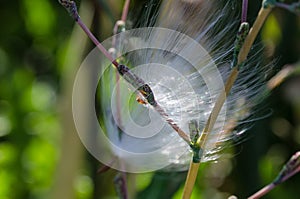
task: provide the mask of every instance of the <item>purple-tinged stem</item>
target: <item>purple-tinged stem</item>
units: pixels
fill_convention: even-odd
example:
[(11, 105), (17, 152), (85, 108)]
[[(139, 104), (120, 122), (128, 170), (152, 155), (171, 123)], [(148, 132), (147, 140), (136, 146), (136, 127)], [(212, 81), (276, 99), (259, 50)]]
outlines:
[(300, 151), (297, 151), (284, 166), (277, 177), (273, 182), (275, 184), (279, 184), (285, 181), (300, 171)]
[(130, 0), (126, 0), (123, 8), (121, 20), (125, 22), (127, 18), (129, 8), (130, 2)]
[(279, 2), (277, 2), (277, 1), (273, 3), (273, 6), (285, 9), (295, 14), (300, 15), (300, 1), (289, 4), (287, 4)]
[(300, 166), (298, 167), (289, 174), (283, 178), (283, 183), (285, 181), (297, 173), (300, 172)]
[(88, 36), (97, 47), (105, 56), (106, 57), (107, 57), (117, 68), (119, 64), (117, 62), (111, 55), (103, 46), (96, 38), (91, 32), (85, 25), (81, 20), (79, 17), (77, 21), (78, 24)]
[(114, 158), (108, 165), (104, 165), (97, 170), (97, 173), (103, 173), (107, 171), (112, 168), (113, 164), (116, 162), (116, 158)]
[(83, 30), (97, 47), (117, 68), (119, 64), (113, 58), (110, 54), (96, 38), (86, 26), (82, 21), (78, 13), (76, 4), (74, 1), (66, 0), (58, 0), (61, 5), (68, 11), (71, 16)]
[(276, 2), (275, 5), (277, 7), (284, 8), (282, 9), (290, 10), (290, 6), (289, 5), (284, 3)]
[(284, 166), (282, 170), (281, 170), (279, 174), (273, 182), (268, 185), (264, 187), (260, 190), (248, 198), (249, 199), (256, 199), (261, 197), (265, 195), (278, 185), (282, 183), (297, 173), (300, 172), (300, 153), (299, 151), (293, 155), (290, 159)]
[(121, 173), (122, 177), (121, 175), (123, 183), (122, 186), (122, 190), (124, 199), (128, 199), (128, 192), (127, 177), (127, 173), (123, 172)]
[(248, 4), (248, 0), (243, 0), (242, 11), (241, 23), (242, 23), (247, 21), (247, 16)]
[(256, 199), (260, 198), (272, 190), (276, 185), (275, 185), (272, 183), (264, 187), (260, 190), (251, 196), (247, 198), (249, 199)]

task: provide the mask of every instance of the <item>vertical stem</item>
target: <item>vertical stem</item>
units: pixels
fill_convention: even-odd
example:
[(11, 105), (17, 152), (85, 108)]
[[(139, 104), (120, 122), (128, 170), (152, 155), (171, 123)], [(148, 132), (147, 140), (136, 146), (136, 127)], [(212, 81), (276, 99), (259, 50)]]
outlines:
[(129, 8), (130, 2), (130, 0), (126, 0), (123, 8), (121, 20), (125, 22), (127, 18)]
[(125, 172), (123, 172), (121, 173), (122, 177), (123, 184), (122, 185), (122, 189), (124, 196), (123, 195), (124, 199), (128, 199), (128, 192), (127, 188), (128, 190), (127, 183), (127, 176)]
[[(226, 99), (226, 97), (231, 89), (238, 75), (238, 67), (234, 67), (226, 83), (224, 92), (222, 92), (219, 96), (215, 105), (209, 117), (204, 130), (203, 131), (200, 137), (197, 141), (197, 145), (198, 143), (202, 149), (204, 148), (205, 144), (205, 142), (209, 133), (212, 129), (220, 111)], [(192, 192), (197, 175), (200, 164), (201, 163), (197, 163), (191, 162), (190, 167), (191, 170), (192, 168), (192, 171), (189, 170), (184, 189), (182, 198), (187, 199), (189, 199), (192, 193)]]
[(261, 8), (258, 14), (257, 18), (254, 23), (252, 27), (249, 32), (249, 33), (244, 42), (244, 43), (243, 47), (242, 47), (238, 57), (239, 62), (237, 63), (239, 64), (245, 61), (253, 43), (259, 32), (264, 22), (271, 11), (273, 9), (269, 8)]
[(246, 22), (247, 21), (247, 17), (248, 5), (248, 0), (243, 0), (242, 10), (242, 14), (241, 23)]
[[(116, 50), (116, 34), (118, 34), (118, 27), (120, 26), (124, 26), (125, 28), (125, 25), (127, 18), (130, 2), (130, 0), (126, 0), (122, 11), (122, 16), (120, 21), (117, 21), (114, 27), (113, 32), (114, 35), (112, 43), (112, 48)], [(122, 125), (121, 112), (120, 92), (120, 85), (118, 84), (120, 77), (120, 75), (117, 70), (116, 73), (116, 84), (117, 82), (116, 89), (116, 100), (117, 118), (118, 121), (117, 121), (119, 125)], [(118, 52), (115, 51), (116, 56), (119, 57)]]
[(191, 179), (185, 182), (185, 186), (182, 199), (189, 199), (191, 197), (192, 191), (193, 188), (195, 183), (198, 171), (200, 164), (198, 163), (191, 162), (188, 172), (187, 179)]
[[(119, 125), (122, 125), (121, 112), (120, 90), (119, 80), (120, 78), (120, 75), (117, 70), (116, 73), (116, 99), (117, 117), (117, 121)], [(122, 172), (122, 182), (123, 180), (122, 189), (124, 199), (127, 199), (128, 197), (127, 182), (126, 173), (124, 172)], [(123, 25), (125, 26), (125, 22), (127, 18), (128, 11), (130, 2), (130, 0), (126, 0), (126, 1), (123, 8), (122, 14), (121, 21), (123, 21)], [(117, 57), (119, 56), (116, 48), (116, 38), (115, 40), (116, 35), (118, 32), (119, 21), (117, 21), (114, 27), (113, 33), (114, 35), (112, 46), (115, 50), (116, 55)]]

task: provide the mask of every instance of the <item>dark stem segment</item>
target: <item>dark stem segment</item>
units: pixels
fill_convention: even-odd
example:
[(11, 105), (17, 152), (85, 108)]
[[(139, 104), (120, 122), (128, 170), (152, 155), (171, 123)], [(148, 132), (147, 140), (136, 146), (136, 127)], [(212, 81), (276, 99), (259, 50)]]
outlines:
[(191, 142), (190, 140), (190, 146), (193, 152), (193, 163), (200, 163), (203, 153), (203, 149), (197, 144), (197, 140), (199, 139), (200, 130), (198, 124), (199, 123), (195, 120), (191, 120), (189, 123), (189, 129)]
[(247, 17), (248, 5), (248, 0), (243, 0), (242, 10), (242, 14), (241, 23), (246, 22), (247, 21)]

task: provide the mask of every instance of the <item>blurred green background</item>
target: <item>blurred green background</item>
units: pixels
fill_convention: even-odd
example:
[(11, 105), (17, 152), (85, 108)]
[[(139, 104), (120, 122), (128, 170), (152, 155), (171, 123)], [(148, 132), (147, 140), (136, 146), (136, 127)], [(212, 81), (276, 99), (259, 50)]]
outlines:
[[(56, 0), (18, 0), (14, 1), (0, 0), (0, 15), (1, 22), (0, 41), (0, 199), (41, 199), (45, 198), (66, 199), (84, 199), (117, 198), (113, 180), (118, 172), (111, 170), (101, 174), (96, 172), (102, 165), (87, 153), (79, 140), (73, 122), (71, 110), (71, 94), (74, 76), (83, 58), (93, 46)], [(266, 45), (265, 56), (266, 60), (276, 59), (275, 70), (279, 72), (287, 64), (295, 70), (281, 85), (273, 89), (272, 94), (258, 105), (263, 115), (271, 115), (257, 121), (247, 133), (248, 139), (241, 144), (236, 146), (232, 158), (225, 158), (215, 163), (206, 163), (202, 165), (192, 198), (226, 198), (232, 194), (245, 198), (273, 180), (283, 165), (295, 152), (300, 150), (300, 17), (283, 10), (275, 9), (265, 24), (261, 35), (262, 43)], [(171, 173), (156, 172), (144, 174), (128, 174), (128, 190), (132, 198), (174, 198), (180, 198), (185, 178), (187, 172)], [(122, 0), (85, 0), (80, 3), (80, 11), (82, 18), (101, 40), (110, 36), (115, 22), (120, 18), (123, 4)], [(296, 175), (270, 193), (264, 198), (299, 198), (300, 175)], [(144, 0), (131, 2), (129, 17), (129, 23), (135, 23), (136, 10), (146, 5)], [(249, 10), (249, 19), (253, 22), (261, 1), (250, 1)]]

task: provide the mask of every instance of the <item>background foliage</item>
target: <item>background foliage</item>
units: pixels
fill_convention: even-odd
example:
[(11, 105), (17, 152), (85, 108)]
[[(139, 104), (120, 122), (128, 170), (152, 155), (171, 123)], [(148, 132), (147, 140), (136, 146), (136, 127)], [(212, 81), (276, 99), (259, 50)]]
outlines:
[[(102, 174), (97, 173), (100, 164), (83, 148), (77, 136), (70, 111), (71, 101), (70, 94), (74, 75), (84, 56), (92, 46), (58, 2), (51, 0), (18, 0), (14, 1), (0, 0), (1, 29), (0, 34), (0, 199), (9, 199), (30, 198), (34, 199), (47, 198), (81, 199), (102, 198), (117, 198), (113, 183), (113, 179), (117, 172), (111, 170)], [(276, 58), (275, 70), (280, 71), (282, 67), (288, 64), (296, 67), (295, 72), (273, 91), (258, 107), (263, 118), (258, 120), (248, 132), (248, 139), (243, 143), (235, 147), (232, 158), (225, 158), (216, 163), (202, 164), (193, 198), (226, 198), (232, 193), (243, 199), (274, 179), (285, 161), (300, 148), (300, 77), (299, 73), (300, 43), (300, 17), (276, 8), (267, 21), (261, 35), (262, 43), (266, 45), (264, 55), (267, 61)], [(167, 173), (158, 172), (136, 175), (128, 174), (129, 193), (137, 198), (180, 198), (186, 173)], [(86, 0), (81, 3), (82, 18), (90, 22), (92, 30), (101, 40), (111, 35), (114, 23), (120, 18), (123, 2), (116, 0), (106, 1), (98, 0)], [(266, 198), (296, 198), (299, 194), (300, 178), (299, 174), (271, 192)], [(145, 1), (132, 1), (128, 24), (136, 22), (137, 12), (145, 5)], [(261, 1), (250, 1), (250, 21), (254, 20)]]

